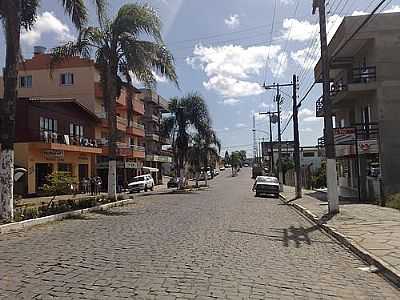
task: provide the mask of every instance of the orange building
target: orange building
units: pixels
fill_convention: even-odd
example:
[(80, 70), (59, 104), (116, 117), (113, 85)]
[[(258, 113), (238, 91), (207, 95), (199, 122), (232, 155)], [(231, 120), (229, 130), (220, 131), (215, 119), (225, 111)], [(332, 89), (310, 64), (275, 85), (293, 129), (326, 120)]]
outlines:
[[(57, 100), (58, 99), (73, 99), (89, 111), (95, 114), (100, 121), (94, 131), (94, 137), (101, 151), (90, 165), (92, 175), (101, 175), (103, 182), (103, 187), (107, 187), (107, 159), (108, 149), (107, 145), (108, 127), (106, 120), (107, 115), (104, 108), (102, 88), (100, 82), (100, 75), (93, 60), (88, 60), (77, 57), (72, 57), (62, 63), (56, 64), (50, 73), (51, 55), (45, 53), (45, 47), (35, 47), (33, 57), (27, 60), (19, 67), (18, 84), (18, 97), (32, 99), (36, 98)], [(123, 90), (117, 101), (117, 116), (119, 135), (120, 139), (118, 143), (118, 183), (122, 184), (140, 172), (145, 159), (144, 137), (145, 133), (142, 117), (144, 113), (144, 103), (139, 94), (139, 90), (133, 89), (133, 121), (128, 124), (127, 115), (128, 108), (126, 90)], [(0, 96), (4, 93), (3, 80), (0, 77)], [(16, 160), (20, 154), (16, 151)]]

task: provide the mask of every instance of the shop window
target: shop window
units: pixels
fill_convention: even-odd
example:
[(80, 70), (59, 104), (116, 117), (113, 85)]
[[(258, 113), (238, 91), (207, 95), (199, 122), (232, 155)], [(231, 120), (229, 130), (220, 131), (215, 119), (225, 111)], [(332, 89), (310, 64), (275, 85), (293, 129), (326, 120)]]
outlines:
[(19, 81), (19, 87), (22, 88), (32, 88), (32, 75), (28, 75), (26, 76), (20, 76)]
[(82, 125), (78, 125), (76, 124), (70, 123), (70, 136), (73, 137), (77, 137), (82, 138), (84, 135), (84, 127)]
[(58, 166), (58, 171), (61, 172), (65, 172), (70, 174), (71, 176), (72, 174), (72, 164), (63, 163), (59, 163)]
[(303, 157), (315, 157), (315, 153), (313, 152), (304, 152), (303, 155)]

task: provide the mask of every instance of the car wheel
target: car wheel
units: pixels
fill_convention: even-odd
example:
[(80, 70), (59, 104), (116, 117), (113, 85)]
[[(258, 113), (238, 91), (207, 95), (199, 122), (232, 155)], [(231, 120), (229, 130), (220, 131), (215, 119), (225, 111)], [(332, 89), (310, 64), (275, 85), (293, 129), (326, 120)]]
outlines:
[(147, 192), (148, 188), (147, 190), (147, 184), (144, 189), (144, 192)]
[(256, 192), (255, 197), (259, 197), (259, 193)]
[(152, 183), (150, 190), (153, 191), (154, 189), (154, 185)]
[(275, 198), (279, 198), (280, 194), (279, 196), (279, 192), (278, 194), (275, 194)]

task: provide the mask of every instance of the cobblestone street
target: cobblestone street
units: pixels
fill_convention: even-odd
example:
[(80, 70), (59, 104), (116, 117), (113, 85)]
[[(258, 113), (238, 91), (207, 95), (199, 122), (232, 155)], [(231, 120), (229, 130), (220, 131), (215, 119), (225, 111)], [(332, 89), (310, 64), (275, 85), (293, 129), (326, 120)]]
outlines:
[(255, 198), (251, 190), (250, 169), (243, 169), (238, 177), (232, 178), (228, 169), (210, 183), (210, 189), (186, 194), (153, 195), (137, 198), (137, 204), (102, 213), (89, 214), (84, 217), (37, 227), (24, 233), (4, 235), (0, 236), (0, 299), (11, 299), (170, 299), (400, 299), (400, 292), (379, 275), (364, 270), (367, 266), (351, 253), (319, 230), (291, 208), (282, 204), (279, 199)]

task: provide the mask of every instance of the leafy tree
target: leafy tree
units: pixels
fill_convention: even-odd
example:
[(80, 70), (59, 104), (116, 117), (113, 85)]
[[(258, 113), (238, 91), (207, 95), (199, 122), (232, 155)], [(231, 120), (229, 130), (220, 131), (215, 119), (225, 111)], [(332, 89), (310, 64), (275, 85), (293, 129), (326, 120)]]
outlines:
[[(18, 63), (21, 59), (20, 38), (22, 29), (30, 30), (35, 23), (41, 0), (0, 0), (0, 19), (5, 35), (6, 56), (5, 61), (5, 66), (3, 74), (4, 86), (4, 96), (0, 95), (4, 99), (0, 101), (0, 143), (1, 147), (0, 162), (0, 218), (11, 220), (13, 219), (13, 178), (14, 156), (15, 126), (15, 120), (17, 93)], [(76, 28), (80, 29), (88, 22), (88, 11), (84, 0), (65, 0), (59, 1), (66, 13), (71, 19)], [(105, 12), (106, 0), (93, 0), (97, 9), (97, 13), (100, 20)]]
[(226, 151), (224, 156), (224, 160), (225, 164), (229, 164), (230, 162), (230, 156), (228, 151)]
[(48, 195), (53, 197), (49, 203), (48, 206), (49, 208), (55, 199), (57, 195), (67, 195), (74, 191), (74, 187), (78, 184), (77, 180), (68, 172), (54, 172), (46, 177), (47, 183), (43, 187), (43, 191)]
[(241, 161), (241, 157), (239, 152), (235, 151), (234, 153), (233, 151), (230, 157), (230, 159), (232, 170), (232, 175), (235, 176), (236, 176), (237, 172), (237, 170), (240, 166)]
[(203, 135), (208, 130), (210, 121), (207, 105), (202, 97), (198, 93), (193, 93), (181, 98), (172, 98), (169, 107), (171, 116), (164, 119), (161, 126), (162, 133), (163, 137), (167, 135), (172, 137), (173, 146), (173, 152), (177, 175), (182, 180), (179, 180), (181, 186), (178, 188), (182, 188), (183, 180), (185, 176), (185, 166), (187, 161), (191, 136), (190, 132), (197, 131), (198, 135)]
[(131, 74), (151, 88), (155, 88), (156, 82), (154, 72), (169, 79), (177, 84), (177, 76), (175, 71), (173, 57), (164, 44), (161, 34), (161, 22), (156, 11), (147, 5), (135, 4), (126, 4), (121, 7), (116, 15), (112, 20), (104, 17), (99, 27), (86, 27), (82, 29), (76, 43), (68, 43), (53, 50), (54, 59), (55, 63), (75, 55), (80, 55), (85, 58), (90, 58), (91, 51), (95, 50), (96, 63), (99, 69), (104, 93), (104, 105), (107, 111), (109, 131), (109, 157), (108, 190), (109, 198), (116, 199), (116, 170), (117, 148), (116, 143), (118, 138), (116, 114), (116, 100), (124, 84), (121, 75), (128, 79), (127, 85), (131, 85), (129, 78)]

